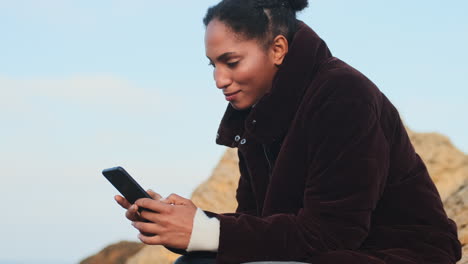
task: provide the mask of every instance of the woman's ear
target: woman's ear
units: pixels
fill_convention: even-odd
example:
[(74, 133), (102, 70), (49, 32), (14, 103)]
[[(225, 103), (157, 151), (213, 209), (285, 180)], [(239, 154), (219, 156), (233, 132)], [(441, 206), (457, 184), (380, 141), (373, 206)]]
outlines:
[(289, 45), (287, 40), (283, 35), (279, 35), (274, 38), (274, 39), (272, 43), (271, 50), (272, 58), (273, 62), (276, 66), (280, 66), (283, 62), (284, 58), (288, 51), (288, 45)]

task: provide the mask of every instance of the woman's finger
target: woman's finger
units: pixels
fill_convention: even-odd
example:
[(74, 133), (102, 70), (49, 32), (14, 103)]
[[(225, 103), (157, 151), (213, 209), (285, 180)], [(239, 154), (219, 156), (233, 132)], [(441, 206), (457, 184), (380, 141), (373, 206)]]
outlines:
[(127, 209), (132, 205), (123, 197), (119, 195), (115, 195), (114, 198), (116, 201), (122, 208)]
[(160, 201), (169, 204), (180, 205), (186, 205), (188, 200), (178, 195), (173, 193), (166, 198)]
[(126, 212), (126, 218), (132, 221), (136, 221), (141, 220), (139, 216), (138, 207), (137, 205), (131, 205)]
[(148, 189), (147, 192), (152, 198), (156, 200), (160, 200), (162, 197), (162, 196), (150, 189)]
[(140, 218), (150, 222), (159, 224), (161, 227), (161, 225), (166, 223), (166, 221), (165, 219), (160, 213), (148, 210), (143, 209), (140, 213)]
[(162, 245), (161, 237), (159, 235), (151, 236), (147, 236), (140, 233), (138, 236), (139, 239), (144, 243), (150, 245)]
[(159, 200), (155, 200), (147, 198), (140, 198), (142, 199), (138, 199), (135, 203), (137, 206), (145, 208), (157, 213), (164, 213), (169, 212), (172, 208), (173, 206), (170, 205), (163, 202)]
[(156, 223), (148, 222), (133, 221), (132, 224), (134, 227), (142, 233), (155, 235), (160, 234), (163, 232), (163, 228)]

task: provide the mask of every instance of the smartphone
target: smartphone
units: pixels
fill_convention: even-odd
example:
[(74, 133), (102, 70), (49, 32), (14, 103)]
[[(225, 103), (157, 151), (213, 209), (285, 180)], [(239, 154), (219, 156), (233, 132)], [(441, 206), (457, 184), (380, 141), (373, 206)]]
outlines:
[[(102, 173), (121, 194), (132, 204), (140, 198), (152, 198), (130, 175), (126, 170), (119, 166), (102, 170)], [(169, 250), (175, 253), (180, 254), (187, 254), (187, 250), (173, 248), (166, 246), (165, 247)], [(140, 206), (139, 210), (141, 213), (142, 208)], [(149, 235), (154, 235), (152, 234), (146, 234)]]
[(129, 173), (125, 171), (122, 167), (117, 167), (110, 168), (102, 170), (102, 173), (117, 190), (132, 204), (137, 200), (141, 198), (148, 198), (152, 199), (152, 197), (132, 178)]

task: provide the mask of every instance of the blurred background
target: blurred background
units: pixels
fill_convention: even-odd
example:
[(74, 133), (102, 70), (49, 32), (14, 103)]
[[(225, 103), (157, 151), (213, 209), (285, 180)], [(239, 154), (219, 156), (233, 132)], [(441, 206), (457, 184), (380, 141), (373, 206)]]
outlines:
[[(124, 211), (112, 200), (117, 191), (101, 176), (102, 169), (119, 165), (125, 167), (144, 188), (151, 188), (165, 196), (174, 193), (189, 197), (194, 188), (209, 176), (225, 149), (215, 144), (217, 128), (227, 104), (221, 91), (215, 87), (210, 66), (204, 52), (204, 29), (202, 19), (208, 7), (219, 1), (215, 0), (181, 1), (137, 0), (72, 1), (68, 0), (0, 0), (0, 200), (2, 204), (0, 216), (0, 263), (18, 264), (41, 263), (77, 263), (85, 257), (118, 240), (136, 240), (137, 232), (124, 217)], [(437, 132), (447, 135), (459, 149), (468, 153), (468, 16), (468, 2), (460, 0), (444, 1), (371, 1), (328, 0), (324, 1), (309, 1), (309, 8), (298, 15), (326, 41), (334, 55), (358, 69), (375, 82), (396, 106), (408, 127), (417, 132)]]

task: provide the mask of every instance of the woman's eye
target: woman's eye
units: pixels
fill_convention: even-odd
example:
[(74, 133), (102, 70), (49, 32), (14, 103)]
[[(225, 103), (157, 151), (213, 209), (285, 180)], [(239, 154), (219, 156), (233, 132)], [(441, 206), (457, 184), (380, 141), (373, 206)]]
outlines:
[(227, 63), (228, 67), (232, 68), (236, 66), (237, 65), (239, 61), (234, 61), (236, 62), (229, 62)]
[(214, 69), (215, 67), (215, 65), (211, 62), (210, 61), (208, 65), (213, 67)]

